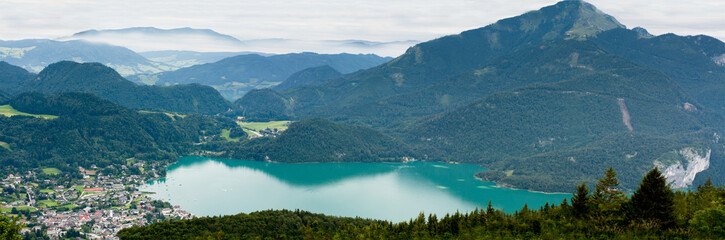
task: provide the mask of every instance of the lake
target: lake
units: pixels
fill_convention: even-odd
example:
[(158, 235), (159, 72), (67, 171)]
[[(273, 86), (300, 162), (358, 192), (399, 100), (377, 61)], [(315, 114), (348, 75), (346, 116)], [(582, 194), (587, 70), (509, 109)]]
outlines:
[(443, 215), (459, 211), (464, 212), (486, 207), (490, 199), (494, 207), (512, 213), (528, 203), (529, 208), (537, 208), (548, 202), (557, 204), (572, 194), (551, 194), (496, 187), (494, 183), (481, 181), (475, 178), (474, 174), (485, 169), (475, 165), (428, 162), (389, 163), (314, 163), (292, 164), (198, 157), (183, 157), (176, 163), (168, 167), (166, 178), (152, 181), (139, 188), (143, 191), (153, 192), (152, 198), (168, 201), (198, 216), (226, 215), (272, 209), (299, 209), (328, 215), (371, 218), (395, 221), (406, 221), (417, 216), (421, 212)]

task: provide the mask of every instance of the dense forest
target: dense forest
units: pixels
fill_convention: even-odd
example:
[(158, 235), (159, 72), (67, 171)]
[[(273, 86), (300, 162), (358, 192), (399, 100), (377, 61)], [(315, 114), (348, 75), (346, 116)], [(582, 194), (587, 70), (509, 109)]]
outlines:
[(233, 105), (237, 106), (236, 111), (229, 114), (239, 114), (245, 116), (247, 121), (259, 121), (282, 120), (286, 120), (291, 118), (290, 113), (290, 107), (291, 109), (290, 101), (278, 93), (270, 89), (256, 89), (250, 91), (241, 98), (235, 101)]
[(220, 152), (225, 152), (224, 157), (261, 161), (268, 161), (292, 163), (309, 162), (396, 162), (405, 161), (405, 157), (413, 157), (414, 155), (406, 145), (388, 136), (370, 128), (339, 123), (324, 119), (313, 118), (292, 123), (289, 128), (277, 137), (270, 137), (256, 138), (236, 144), (206, 144), (202, 147), (208, 150)]
[(113, 164), (124, 164), (127, 158), (134, 158), (170, 162), (181, 156), (189, 154), (200, 148), (193, 144), (208, 141), (211, 136), (218, 135), (222, 129), (232, 129), (239, 128), (234, 122), (227, 118), (198, 115), (191, 114), (183, 116), (131, 110), (88, 93), (63, 93), (55, 95), (44, 95), (40, 93), (22, 93), (7, 102), (15, 109), (24, 113), (55, 115), (56, 119), (48, 119), (25, 116), (0, 117), (0, 141), (7, 143), (7, 148), (0, 149), (0, 171), (10, 171), (41, 167), (54, 167), (64, 170), (75, 170), (78, 166), (87, 167), (94, 165), (104, 167)]
[(659, 169), (654, 169), (646, 174), (633, 194), (629, 196), (618, 190), (619, 183), (615, 171), (610, 168), (590, 190), (584, 182), (578, 186), (569, 200), (565, 199), (562, 203), (547, 204), (538, 209), (531, 209), (526, 206), (514, 213), (508, 214), (489, 206), (485, 209), (479, 209), (466, 213), (455, 213), (442, 216), (421, 214), (407, 222), (394, 223), (367, 219), (326, 216), (303, 211), (273, 210), (219, 217), (204, 217), (187, 220), (163, 222), (141, 227), (134, 227), (122, 230), (116, 235), (123, 239), (323, 239), (539, 239), (678, 239), (695, 238), (712, 239), (725, 237), (725, 188), (713, 186), (709, 181), (691, 191), (671, 191)]
[(30, 91), (41, 92), (47, 94), (54, 94), (64, 92), (81, 92), (92, 93), (102, 98), (129, 108), (151, 110), (158, 110), (185, 113), (212, 114), (222, 113), (230, 110), (231, 104), (222, 97), (214, 88), (197, 84), (179, 85), (166, 87), (138, 85), (124, 78), (111, 68), (98, 63), (79, 63), (68, 61), (62, 61), (49, 65), (36, 75), (28, 72), (21, 68), (9, 65), (5, 63), (0, 63), (0, 89), (12, 94), (17, 94)]
[(323, 66), (307, 68), (292, 74), (289, 77), (279, 84), (271, 88), (276, 91), (280, 91), (306, 85), (316, 84), (344, 76), (343, 74), (328, 65)]

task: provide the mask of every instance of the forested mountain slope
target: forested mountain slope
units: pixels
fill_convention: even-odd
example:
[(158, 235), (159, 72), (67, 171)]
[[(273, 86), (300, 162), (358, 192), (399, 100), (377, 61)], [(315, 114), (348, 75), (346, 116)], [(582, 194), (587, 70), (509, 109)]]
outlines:
[(189, 112), (207, 114), (214, 114), (224, 112), (230, 109), (231, 105), (217, 91), (210, 87), (197, 84), (181, 85), (166, 87), (137, 85), (125, 79), (112, 69), (98, 63), (79, 63), (67, 61), (62, 61), (48, 66), (35, 77), (25, 82), (22, 87), (21, 91), (35, 91), (50, 94), (65, 92), (86, 92), (95, 94), (103, 98), (130, 108), (171, 111), (185, 113)]
[(159, 161), (170, 161), (182, 155), (188, 154), (196, 148), (194, 144), (203, 140), (203, 136), (218, 134), (220, 128), (238, 128), (230, 119), (209, 117), (200, 115), (188, 115), (184, 117), (170, 117), (161, 113), (141, 113), (134, 111), (87, 93), (62, 93), (55, 95), (44, 95), (40, 93), (23, 93), (10, 100), (8, 104), (18, 111), (33, 114), (53, 115), (58, 117), (50, 119), (22, 116), (5, 117), (0, 115), (0, 141), (7, 143), (9, 147), (0, 149), (0, 170), (4, 171), (8, 168), (23, 169), (42, 167), (55, 167), (73, 172), (80, 166), (88, 168), (92, 165), (103, 167), (113, 164), (124, 165), (127, 158), (135, 157), (141, 159)]
[(271, 88), (277, 91), (289, 89), (301, 86), (320, 83), (337, 78), (341, 77), (343, 74), (328, 65), (323, 66), (315, 67), (308, 68), (292, 74), (286, 80)]
[(405, 144), (373, 129), (339, 123), (324, 119), (314, 118), (296, 122), (280, 135), (276, 137), (256, 138), (237, 146), (228, 146), (229, 149), (223, 149), (230, 158), (293, 163), (310, 162), (399, 162), (412, 159), (414, 155)]
[(388, 63), (313, 87), (303, 87), (280, 92), (296, 102), (295, 112), (299, 117), (314, 116), (330, 116), (349, 105), (369, 103), (373, 103), (389, 96), (421, 90), (442, 83), (451, 77), (476, 69), (481, 69), (498, 57), (511, 53), (516, 50), (538, 45), (553, 40), (560, 39), (580, 38), (610, 29), (624, 27), (612, 17), (602, 13), (590, 4), (579, 1), (564, 1), (551, 6), (515, 17), (501, 20), (488, 26), (437, 39), (411, 47), (406, 53)]

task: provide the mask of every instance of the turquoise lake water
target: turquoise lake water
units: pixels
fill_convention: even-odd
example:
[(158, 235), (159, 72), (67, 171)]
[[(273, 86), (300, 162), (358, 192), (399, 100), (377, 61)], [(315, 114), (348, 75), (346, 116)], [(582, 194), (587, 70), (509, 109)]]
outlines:
[(475, 178), (474, 174), (485, 169), (478, 166), (465, 164), (449, 164), (432, 162), (384, 163), (314, 163), (292, 164), (198, 157), (184, 157), (167, 168), (167, 178), (153, 181), (141, 187), (142, 191), (154, 192), (152, 198), (168, 201), (198, 216), (226, 215), (272, 209), (298, 209), (330, 215), (371, 218), (395, 221), (406, 221), (417, 216), (421, 212), (442, 215), (459, 211), (463, 212), (486, 207), (490, 199), (494, 207), (513, 213), (527, 203), (530, 208), (537, 208), (547, 202), (558, 203), (571, 194), (552, 194), (502, 188), (497, 187), (494, 183), (481, 181)]

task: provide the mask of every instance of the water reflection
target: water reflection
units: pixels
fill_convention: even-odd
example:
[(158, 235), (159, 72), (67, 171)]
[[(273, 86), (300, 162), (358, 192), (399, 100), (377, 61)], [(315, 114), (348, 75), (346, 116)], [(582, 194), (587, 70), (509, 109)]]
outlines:
[(482, 170), (479, 166), (460, 164), (446, 164), (426, 162), (414, 162), (402, 164), (384, 163), (335, 163), (287, 164), (194, 157), (185, 157), (167, 169), (167, 179), (158, 180), (144, 186), (143, 190), (156, 192), (153, 197), (169, 201), (173, 204), (180, 205), (198, 216), (221, 215), (270, 209), (299, 209), (341, 216), (357, 216), (398, 221), (406, 220), (416, 216), (421, 211), (443, 215), (457, 210), (470, 211), (477, 207), (485, 207), (490, 199), (496, 207), (512, 212), (527, 203), (532, 207), (537, 207), (547, 202), (559, 202), (567, 195), (557, 194), (546, 194), (499, 188), (492, 183), (479, 181), (472, 175)]

